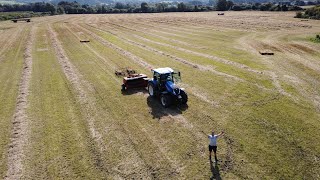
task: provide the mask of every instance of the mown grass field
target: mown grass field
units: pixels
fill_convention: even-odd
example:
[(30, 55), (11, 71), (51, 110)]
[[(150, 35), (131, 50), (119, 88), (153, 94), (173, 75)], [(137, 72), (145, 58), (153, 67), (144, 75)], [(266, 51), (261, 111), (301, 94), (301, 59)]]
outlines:
[[(5, 179), (208, 179), (320, 179), (320, 44), (309, 40), (320, 32), (320, 24), (315, 20), (303, 21), (293, 18), (294, 13), (264, 12), (228, 12), (223, 17), (214, 12), (200, 13), (124, 14), (100, 15), (69, 15), (33, 18), (31, 23), (5, 21), (0, 23), (0, 163), (0, 176)], [(120, 88), (122, 79), (114, 75), (114, 70), (129, 67), (151, 76), (150, 68), (169, 67), (182, 71), (182, 81), (178, 84), (186, 90), (189, 96), (188, 106), (163, 108), (158, 100), (150, 98), (146, 90), (137, 90), (121, 93)], [(218, 132), (224, 130), (225, 134), (218, 142), (218, 164), (210, 164), (208, 156), (208, 140), (203, 131), (209, 135), (212, 129)], [(258, 51), (273, 51), (274, 56), (261, 56)], [(79, 40), (91, 40), (80, 44)]]

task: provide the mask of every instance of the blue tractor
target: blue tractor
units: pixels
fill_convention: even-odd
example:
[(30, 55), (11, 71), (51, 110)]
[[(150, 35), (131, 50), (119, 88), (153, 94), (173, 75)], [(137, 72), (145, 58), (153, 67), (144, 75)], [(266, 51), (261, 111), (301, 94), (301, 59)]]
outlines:
[(152, 69), (153, 74), (153, 78), (148, 81), (148, 91), (150, 96), (153, 97), (160, 97), (161, 104), (165, 107), (169, 107), (173, 102), (177, 102), (180, 104), (186, 104), (188, 100), (188, 98), (187, 93), (183, 90), (185, 89), (177, 87), (174, 83), (174, 81), (178, 81), (180, 78), (180, 72), (176, 72), (172, 69), (167, 67), (166, 68), (162, 68)]

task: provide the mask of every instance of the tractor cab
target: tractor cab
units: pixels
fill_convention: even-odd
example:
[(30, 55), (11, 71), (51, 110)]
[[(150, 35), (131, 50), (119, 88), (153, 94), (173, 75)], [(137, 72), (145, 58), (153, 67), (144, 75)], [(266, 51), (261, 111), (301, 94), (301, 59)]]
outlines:
[(155, 82), (160, 86), (164, 86), (166, 82), (171, 81), (172, 83), (177, 82), (181, 80), (180, 73), (179, 71), (176, 71), (172, 69), (167, 67), (168, 68), (160, 68), (154, 69), (152, 70), (153, 74), (153, 78), (154, 82)]
[(175, 85), (175, 82), (179, 82), (181, 79), (180, 73), (179, 71), (175, 71), (172, 69), (168, 67), (164, 68), (162, 68), (152, 69), (153, 75), (153, 79), (149, 80), (148, 86), (148, 90), (151, 97), (156, 97), (160, 96), (161, 102), (164, 107), (168, 107), (174, 99), (179, 100), (182, 104), (186, 104), (187, 100), (187, 94), (183, 91), (185, 90), (181, 89)]

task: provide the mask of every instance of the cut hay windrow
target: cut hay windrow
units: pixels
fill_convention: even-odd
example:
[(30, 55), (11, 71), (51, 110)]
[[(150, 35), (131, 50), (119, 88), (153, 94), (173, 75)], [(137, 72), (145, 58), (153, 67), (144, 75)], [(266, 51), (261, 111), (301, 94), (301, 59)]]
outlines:
[[(127, 139), (130, 141), (135, 141), (131, 143), (124, 145), (126, 150), (128, 151), (129, 159), (132, 158), (138, 158), (130, 161), (134, 161), (135, 164), (139, 163), (140, 165), (139, 170), (137, 171), (142, 171), (138, 173), (140, 173), (144, 172), (143, 174), (146, 178), (147, 174), (149, 174), (156, 173), (156, 174), (160, 173), (157, 171), (164, 171), (162, 170), (154, 170), (154, 172), (148, 172), (151, 171), (148, 163), (144, 164), (145, 158), (145, 156), (139, 157), (140, 152), (136, 149), (137, 144), (135, 143), (136, 139), (129, 137), (122, 140), (126, 141)], [(179, 173), (178, 167), (179, 166), (175, 165), (176, 161), (175, 160), (171, 160), (171, 161), (166, 158), (168, 158), (165, 154), (161, 155), (162, 154), (156, 154), (158, 160), (169, 162), (171, 169), (170, 167), (170, 172), (165, 172), (168, 173), (173, 173), (172, 175)], [(128, 131), (128, 128), (122, 125), (118, 128), (122, 128), (126, 135), (127, 134), (131, 134), (133, 132)], [(149, 136), (151, 136), (145, 133), (144, 137), (146, 137), (149, 141), (153, 142)], [(139, 127), (142, 127), (138, 129), (144, 129), (143, 124), (136, 122)], [(90, 60), (98, 59), (96, 60), (98, 61), (104, 60), (103, 61), (107, 60), (108, 59), (94, 58)], [(112, 70), (106, 68), (107, 73), (109, 74)], [(151, 145), (155, 147), (158, 147), (158, 145), (153, 143), (149, 145)], [(127, 173), (128, 172), (124, 172), (123, 176), (125, 179)], [(117, 108), (115, 106), (117, 106), (115, 103), (113, 108)], [(129, 151), (131, 150), (136, 150), (133, 152)], [(135, 177), (133, 173), (131, 177)], [(70, 34), (74, 34), (70, 31), (69, 32)], [(78, 38), (75, 33), (75, 38)], [(116, 132), (117, 136), (121, 136), (117, 133)], [(98, 57), (101, 57), (100, 53)], [(110, 79), (114, 80), (114, 77)], [(127, 145), (131, 145), (128, 148)], [(73, 30), (69, 28), (68, 28), (66, 29)], [(138, 168), (136, 167), (131, 167), (134, 168)], [(115, 82), (119, 82), (117, 81), (115, 80)], [(103, 104), (105, 103), (107, 102), (103, 102)], [(132, 170), (130, 167), (130, 171)], [(173, 163), (175, 163), (174, 164), (170, 164)], [(105, 68), (100, 68), (103, 69)], [(125, 106), (124, 109), (126, 108)], [(142, 162), (140, 161), (143, 160)], [(160, 165), (155, 165), (158, 166)]]
[(217, 75), (233, 79), (237, 81), (245, 82), (244, 81), (244, 80), (235, 76), (221, 72), (207, 66), (204, 66), (199, 64), (193, 63), (189, 61), (170, 54), (164, 52), (151, 47), (137, 42), (131, 40), (126, 38), (122, 37), (115, 33), (110, 31), (102, 30), (98, 28), (94, 27), (100, 31), (107, 32), (117, 37), (122, 40), (131, 44), (136, 45), (140, 47), (149, 51), (154, 52), (160, 55), (169, 57), (174, 60), (178, 61), (182, 63), (192, 67), (192, 68), (196, 68), (202, 71), (208, 71), (213, 73)]
[[(116, 67), (116, 65), (115, 65), (109, 61), (107, 61), (105, 57), (103, 57), (95, 50), (90, 46), (86, 44), (85, 45), (86, 47), (98, 57), (103, 60), (106, 64), (106, 65), (110, 67), (114, 70), (118, 69), (120, 67)], [(108, 71), (106, 71), (109, 75), (111, 77), (117, 82), (120, 84), (121, 83), (118, 78), (117, 78), (112, 75), (114, 74)], [(81, 38), (75, 33), (67, 26), (64, 26), (65, 28), (69, 30), (69, 32), (73, 34), (73, 35), (79, 39)]]
[[(105, 148), (101, 138), (101, 134), (96, 130), (95, 125), (95, 118), (96, 114), (95, 103), (88, 95), (85, 89), (87, 89), (90, 91), (94, 91), (93, 87), (81, 77), (81, 75), (69, 60), (65, 53), (63, 48), (57, 37), (56, 32), (52, 28), (50, 24), (49, 24), (48, 28), (53, 47), (54, 47), (56, 55), (63, 71), (67, 78), (76, 90), (77, 98), (83, 108), (83, 114), (87, 122), (89, 127), (90, 133), (93, 139), (98, 147), (99, 153), (103, 153), (100, 151)], [(108, 172), (109, 170), (103, 164), (102, 167), (96, 167), (98, 168), (102, 168), (102, 170)], [(99, 155), (95, 161), (101, 161), (100, 157)]]
[(8, 160), (7, 164), (8, 170), (6, 174), (5, 179), (20, 179), (23, 174), (24, 170), (23, 163), (22, 163), (25, 156), (28, 156), (24, 153), (24, 149), (28, 142), (29, 135), (29, 131), (28, 124), (29, 126), (29, 121), (26, 110), (28, 105), (29, 86), (32, 74), (32, 49), (36, 31), (35, 27), (33, 26), (28, 37), (28, 40), (26, 44), (24, 55), (24, 63), (22, 75), (19, 86), (19, 94), (17, 99), (15, 112), (13, 116), (12, 124), (12, 133), (10, 141), (11, 141), (9, 146), (8, 153)]
[[(134, 55), (127, 51), (125, 51), (119, 47), (107, 41), (101, 37), (94, 33), (90, 31), (79, 25), (75, 25), (78, 27), (81, 29), (82, 29), (92, 36), (101, 43), (108, 46), (109, 47), (117, 49), (115, 50), (121, 49), (121, 51), (119, 50), (120, 53), (124, 55), (135, 61), (137, 61), (139, 64), (148, 69), (152, 69), (153, 65), (149, 64), (139, 57)], [(217, 102), (214, 102), (214, 103), (209, 100), (207, 99), (209, 98), (204, 98), (204, 96), (200, 96), (197, 94), (201, 91), (199, 90), (196, 91), (198, 92), (192, 92), (195, 96), (201, 99), (201, 100), (206, 99), (204, 102), (208, 103), (208, 102), (212, 105), (216, 106)], [(129, 55), (131, 56), (126, 56)], [(187, 62), (186, 60), (185, 62)], [(124, 52), (126, 53), (123, 53)]]
[[(265, 179), (317, 179), (320, 175), (319, 123), (320, 111), (320, 63), (319, 59), (320, 45), (309, 39), (319, 33), (320, 25), (311, 20), (303, 22), (294, 18), (294, 12), (228, 11), (227, 15), (219, 16), (214, 12), (95, 14), (35, 17), (31, 23), (0, 22), (0, 46), (6, 49), (0, 49), (0, 126), (1, 133), (0, 150), (3, 157), (0, 161), (0, 173), (3, 179)], [(121, 91), (122, 77), (115, 75), (116, 70), (121, 75), (128, 70), (150, 75), (150, 68), (167, 67), (181, 71), (183, 83), (175, 79), (173, 83), (187, 92), (189, 97), (186, 105), (172, 103), (170, 107), (158, 97), (153, 98), (146, 89), (127, 89)], [(26, 46), (32, 41), (32, 69), (31, 78), (26, 102), (21, 97), (21, 78), (25, 77)], [(219, 133), (222, 129), (225, 133), (218, 141), (218, 160), (215, 164), (209, 161), (208, 136), (212, 131)], [(26, 118), (27, 125), (16, 122), (14, 115)], [(26, 103), (25, 117), (15, 112)], [(274, 52), (273, 56), (264, 56), (258, 53), (263, 50)], [(167, 87), (162, 98), (173, 91)], [(29, 38), (33, 31), (35, 40)], [(80, 40), (91, 40), (81, 44)]]
[(154, 52), (160, 55), (169, 57), (172, 59), (187, 65), (200, 70), (203, 71), (208, 71), (213, 73), (217, 75), (233, 79), (239, 81), (244, 82), (244, 80), (235, 76), (231, 75), (215, 70), (214, 69), (207, 66), (202, 65), (190, 62), (190, 61), (178, 57), (164, 52), (151, 47), (137, 42), (131, 40), (120, 36), (117, 34), (113, 32), (105, 30), (102, 30), (98, 28), (95, 29), (98, 29), (100, 31), (109, 33), (117, 37), (122, 40), (131, 44), (136, 45), (140, 47), (149, 51)]
[(121, 54), (122, 54), (128, 57), (136, 62), (142, 66), (147, 68), (151, 70), (153, 67), (152, 65), (146, 62), (142, 59), (140, 57), (136, 56), (133, 54), (111, 43), (107, 41), (101, 37), (90, 31), (84, 28), (79, 25), (76, 25), (76, 26), (85, 31), (92, 36), (101, 43), (115, 50)]
[[(229, 78), (241, 82), (245, 82), (254, 86), (256, 86), (260, 89), (267, 91), (271, 91), (268, 89), (255, 83), (251, 83), (247, 81), (236, 76), (235, 76), (225, 73), (218, 71), (211, 67), (193, 63), (187, 60), (164, 52), (157, 49), (151, 47), (147, 45), (136, 42), (129, 39), (121, 36), (116, 33), (109, 30), (105, 30), (92, 26), (90, 26), (101, 32), (108, 33), (109, 33), (117, 37), (127, 43), (139, 46), (143, 49), (156, 53), (163, 56), (169, 57), (174, 60), (182, 63), (194, 68), (198, 69), (202, 71), (208, 71), (220, 76)], [(217, 102), (213, 103), (203, 96), (198, 93), (193, 93), (195, 96), (211, 104), (217, 104)], [(275, 84), (277, 89), (278, 87), (282, 88), (277, 84), (279, 84), (277, 78), (274, 78), (274, 76), (270, 76), (272, 80), (273, 84)], [(283, 89), (278, 89), (280, 93), (284, 95), (289, 95), (287, 96), (292, 97), (289, 93), (285, 93)], [(266, 75), (270, 75), (271, 72), (267, 71), (263, 71)], [(253, 70), (251, 70), (256, 72), (254, 73), (262, 74), (260, 73), (262, 72)], [(244, 69), (248, 69), (247, 66), (245, 66)]]
[(253, 69), (247, 66), (236, 62), (230, 61), (225, 59), (210, 55), (198, 52), (193, 51), (186, 49), (171, 45), (154, 41), (140, 36), (138, 35), (133, 35), (136, 37), (144, 41), (149, 42), (163, 46), (169, 47), (181, 51), (192, 54), (207, 58), (219, 62), (229, 65), (239, 68), (244, 69), (247, 71), (252, 72), (259, 74), (262, 74), (263, 72), (256, 70)]
[[(199, 46), (185, 42), (183, 41), (170, 38), (160, 35), (153, 33), (147, 32), (153, 30), (145, 28), (146, 29), (144, 29), (140, 27), (136, 26), (135, 25), (133, 29), (132, 27), (127, 27), (129, 26), (127, 23), (126, 26), (117, 24), (115, 23), (109, 22), (105, 22), (112, 26), (119, 28), (120, 26), (120, 28), (132, 31), (135, 31), (141, 33), (147, 34), (151, 36), (157, 37), (161, 39), (167, 40), (167, 41), (183, 45), (199, 49), (203, 49), (206, 47), (200, 46)], [(91, 26), (97, 28), (97, 27), (90, 24), (87, 25)], [(133, 24), (129, 24), (131, 25)], [(145, 30), (149, 30), (147, 31)]]
[[(104, 140), (108, 137), (105, 137), (95, 128), (96, 124), (95, 122), (99, 115), (100, 115), (99, 110), (100, 106), (96, 102), (98, 101), (92, 95), (98, 93), (97, 89), (90, 83), (84, 80), (83, 74), (80, 74), (78, 70), (71, 62), (64, 51), (63, 47), (60, 42), (55, 31), (49, 25), (49, 30), (53, 44), (57, 54), (58, 60), (68, 80), (69, 80), (76, 90), (77, 98), (82, 106), (81, 110), (84, 117), (86, 119), (89, 126), (90, 133), (97, 147), (92, 147), (97, 149), (99, 154), (96, 155), (97, 168), (99, 168), (102, 173), (106, 173), (111, 176), (115, 177), (119, 177), (126, 178), (128, 172), (123, 172), (116, 169), (108, 164), (108, 162), (103, 159), (104, 155), (103, 154), (108, 148)], [(130, 137), (126, 137), (127, 131), (124, 127), (121, 126), (117, 127), (116, 124), (112, 125), (116, 127), (116, 131), (112, 133), (115, 134), (116, 138), (122, 138), (118, 141), (123, 141), (122, 148), (126, 148), (128, 157), (126, 159), (134, 162), (139, 167), (129, 167), (126, 169), (130, 172), (134, 170), (139, 171), (143, 176), (147, 177), (150, 169), (147, 169), (143, 159), (139, 156), (139, 152), (135, 149), (135, 145)], [(122, 131), (118, 132), (120, 128)], [(86, 91), (88, 88), (89, 92)], [(109, 120), (113, 121), (112, 118)]]

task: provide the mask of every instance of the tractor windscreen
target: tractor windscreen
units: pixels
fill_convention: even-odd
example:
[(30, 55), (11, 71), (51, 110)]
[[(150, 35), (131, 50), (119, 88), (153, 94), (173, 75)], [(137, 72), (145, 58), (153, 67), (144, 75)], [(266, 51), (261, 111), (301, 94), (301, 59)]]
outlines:
[(171, 74), (169, 73), (165, 74), (160, 75), (161, 81), (166, 81), (164, 82), (168, 81), (172, 81), (173, 79)]

